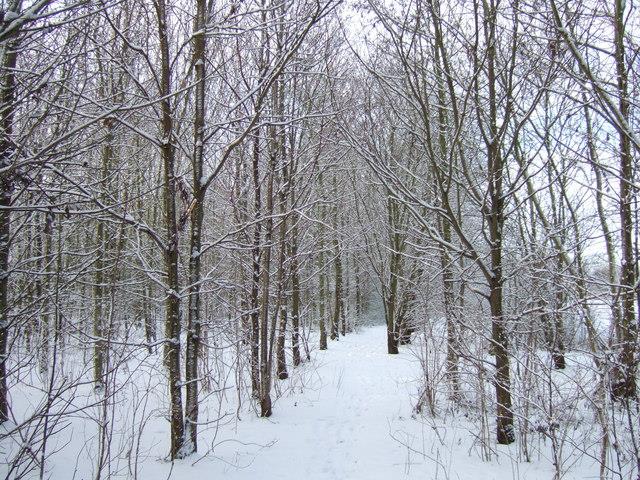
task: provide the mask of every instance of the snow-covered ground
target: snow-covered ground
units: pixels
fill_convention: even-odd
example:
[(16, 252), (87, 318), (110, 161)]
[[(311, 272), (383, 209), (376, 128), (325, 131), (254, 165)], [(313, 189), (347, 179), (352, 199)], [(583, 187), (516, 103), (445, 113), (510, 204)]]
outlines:
[[(464, 420), (464, 415), (434, 419), (415, 417), (412, 410), (420, 389), (420, 364), (410, 347), (405, 347), (400, 355), (386, 355), (386, 333), (383, 326), (366, 328), (330, 344), (328, 351), (312, 351), (312, 360), (291, 372), (291, 379), (277, 384), (276, 388), (280, 393), (271, 419), (257, 418), (246, 401), (238, 411), (233, 405), (233, 394), (229, 390), (221, 427), (202, 426), (198, 454), (172, 464), (163, 459), (168, 451), (168, 424), (160, 413), (163, 408), (162, 372), (158, 371), (145, 388), (136, 380), (138, 391), (155, 392), (137, 400), (134, 394), (121, 396), (124, 404), (135, 405), (138, 419), (145, 419), (142, 434), (130, 407), (128, 412), (120, 413), (116, 404), (113, 420), (118, 425), (112, 438), (112, 447), (119, 452), (111, 461), (111, 478), (123, 478), (156, 479), (295, 480), (488, 479), (553, 479), (553, 468), (550, 460), (539, 456), (531, 463), (517, 462), (517, 445), (496, 448), (490, 462), (481, 461), (477, 445), (477, 426)], [(48, 461), (45, 478), (58, 479), (94, 479), (97, 460), (96, 423), (80, 417), (72, 419), (51, 448), (60, 449)], [(565, 478), (596, 478), (599, 472), (595, 462), (582, 462), (571, 468)], [(217, 398), (211, 397), (201, 405), (211, 419), (216, 417)]]

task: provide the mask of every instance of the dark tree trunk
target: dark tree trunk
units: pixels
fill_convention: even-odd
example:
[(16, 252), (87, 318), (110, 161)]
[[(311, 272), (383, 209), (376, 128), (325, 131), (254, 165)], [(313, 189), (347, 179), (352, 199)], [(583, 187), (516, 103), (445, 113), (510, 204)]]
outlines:
[(292, 346), (293, 366), (295, 367), (301, 364), (300, 343), (300, 285), (298, 268), (298, 261), (297, 257), (298, 253), (297, 242), (297, 226), (295, 223), (292, 229), (292, 236), (293, 238), (291, 250), (292, 300)]
[[(619, 132), (620, 164), (620, 203), (621, 257), (620, 293), (621, 301), (621, 322), (618, 329), (619, 341), (621, 348), (619, 359), (620, 367), (613, 388), (614, 396), (620, 398), (634, 398), (636, 394), (637, 361), (636, 356), (638, 326), (635, 320), (635, 271), (633, 239), (633, 221), (632, 212), (633, 190), (632, 184), (633, 178), (633, 161), (629, 136), (622, 128), (618, 126)], [(624, 0), (615, 0), (614, 20), (615, 30), (615, 54), (617, 74), (617, 85), (620, 115), (629, 124), (630, 104), (628, 90), (628, 73), (626, 64), (624, 40), (625, 30), (625, 21), (624, 17), (625, 5)]]
[(387, 325), (387, 340), (388, 354), (399, 354), (398, 343), (398, 338), (393, 328)]
[(251, 304), (250, 358), (252, 387), (252, 393), (254, 397), (259, 398), (260, 392), (260, 364), (259, 353), (260, 335), (259, 312), (259, 292), (261, 269), (261, 251), (260, 247), (262, 224), (259, 220), (262, 214), (261, 197), (261, 186), (259, 169), (260, 149), (260, 129), (257, 129), (254, 139), (252, 157), (252, 172), (254, 191), (254, 217), (255, 223), (252, 250), (252, 272), (251, 293), (250, 306)]
[[(328, 346), (326, 325), (327, 321), (327, 311), (328, 285), (325, 261), (325, 255), (324, 248), (325, 244), (324, 229), (319, 230), (320, 239), (319, 244), (318, 267), (320, 276), (319, 281), (319, 307), (318, 311), (319, 317), (319, 328), (320, 332), (319, 345), (320, 350), (327, 350)], [(322, 222), (326, 221), (326, 207), (320, 204), (319, 209), (319, 215)], [(321, 189), (323, 186), (323, 181), (322, 168), (317, 179)]]
[(331, 340), (335, 340), (339, 339), (339, 327), (342, 314), (343, 304), (342, 281), (342, 264), (338, 238), (337, 240), (337, 236), (334, 240), (334, 251), (335, 259), (334, 257), (335, 278), (334, 301), (334, 307), (331, 325)]
[(149, 286), (145, 286), (143, 292), (144, 296), (142, 300), (143, 304), (143, 316), (145, 335), (145, 339), (147, 343), (147, 349), (149, 354), (154, 354), (156, 350), (155, 346), (153, 345), (157, 340), (155, 315), (153, 315), (149, 304), (151, 295), (151, 289)]
[[(107, 334), (107, 328), (105, 328), (104, 308), (105, 298), (105, 266), (104, 258), (109, 248), (109, 241), (104, 222), (98, 221), (96, 229), (96, 238), (98, 249), (95, 265), (95, 281), (93, 289), (94, 301), (93, 324), (94, 346), (94, 385), (96, 390), (101, 390), (103, 386), (103, 380), (108, 347), (105, 338)], [(114, 156), (112, 122), (107, 122), (107, 130), (102, 151), (102, 168), (101, 181), (104, 189), (107, 190), (107, 182)]]
[[(7, 381), (8, 339), (10, 325), (9, 314), (10, 307), (9, 302), (9, 261), (11, 230), (11, 216), (10, 209), (12, 205), (13, 189), (13, 178), (8, 170), (0, 179), (0, 424), (8, 419), (9, 408), (8, 389)], [(0, 169), (8, 168), (12, 164), (14, 151), (12, 139), (15, 104), (15, 71), (18, 55), (18, 42), (9, 38), (4, 41), (2, 52), (2, 66), (0, 92), (0, 162)], [(18, 36), (16, 31), (11, 37)]]
[(262, 417), (270, 417), (272, 413), (272, 403), (270, 394), (271, 388), (271, 364), (269, 356), (270, 331), (269, 329), (270, 271), (272, 247), (274, 202), (273, 203), (274, 187), (274, 175), (276, 163), (275, 154), (272, 154), (267, 179), (267, 190), (265, 198), (265, 212), (267, 220), (265, 225), (264, 246), (261, 254), (263, 262), (261, 269), (261, 277), (260, 281), (262, 293), (260, 306), (260, 404)]
[[(8, 419), (9, 406), (8, 402), (7, 375), (7, 368), (6, 364), (9, 354), (8, 350), (9, 318), (9, 305), (8, 301), (9, 283), (10, 215), (10, 208), (12, 200), (12, 191), (11, 180), (4, 177), (0, 183), (1, 192), (0, 193), (0, 424)], [(0, 156), (5, 157), (4, 151), (0, 151)], [(3, 162), (7, 159), (0, 158)], [(0, 148), (7, 146), (2, 145)]]
[(285, 342), (287, 322), (288, 318), (287, 309), (284, 305), (280, 310), (280, 320), (279, 324), (276, 351), (277, 360), (276, 365), (276, 371), (279, 379), (283, 380), (288, 378), (288, 374), (286, 362)]
[(176, 203), (177, 193), (175, 173), (175, 154), (171, 96), (171, 62), (169, 50), (169, 38), (165, 0), (154, 0), (157, 17), (161, 59), (160, 103), (162, 116), (161, 121), (161, 137), (164, 141), (161, 147), (161, 156), (163, 167), (165, 224), (167, 243), (164, 254), (165, 273), (168, 291), (165, 303), (165, 344), (164, 348), (165, 362), (168, 369), (170, 404), (171, 446), (170, 453), (171, 460), (183, 456), (184, 432), (184, 424), (182, 400), (181, 359), (181, 325), (180, 310), (181, 300), (179, 295), (180, 289), (178, 263), (179, 228)]
[(327, 350), (328, 346), (327, 337), (327, 332), (325, 320), (326, 316), (326, 306), (327, 296), (326, 277), (324, 261), (323, 243), (321, 242), (320, 246), (319, 263), (320, 276), (319, 281), (319, 325), (320, 335), (319, 346), (320, 350)]
[(497, 7), (494, 0), (482, 4), (483, 12), (483, 28), (486, 44), (486, 68), (488, 99), (488, 115), (485, 126), (486, 130), (485, 143), (487, 150), (488, 204), (484, 212), (489, 232), (490, 268), (487, 276), (492, 329), (492, 348), (495, 359), (495, 378), (497, 421), (497, 443), (502, 444), (509, 444), (515, 441), (511, 396), (510, 373), (510, 363), (503, 300), (503, 278), (502, 251), (505, 197), (503, 193), (503, 184), (505, 176), (505, 166), (501, 150), (502, 146), (502, 137), (499, 132), (504, 130), (498, 128), (498, 80), (496, 76), (496, 49)]
[(513, 427), (513, 415), (511, 402), (510, 377), (510, 367), (509, 356), (507, 346), (507, 341), (502, 308), (502, 287), (496, 284), (491, 286), (490, 303), (492, 318), (492, 346), (496, 363), (495, 382), (497, 409), (497, 440), (499, 444), (509, 444), (515, 441), (515, 435)]

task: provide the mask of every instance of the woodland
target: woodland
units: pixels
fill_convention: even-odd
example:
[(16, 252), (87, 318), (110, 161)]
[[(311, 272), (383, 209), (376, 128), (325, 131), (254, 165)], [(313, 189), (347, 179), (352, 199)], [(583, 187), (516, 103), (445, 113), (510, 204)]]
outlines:
[[(189, 469), (235, 463), (219, 453), (234, 431), (235, 453), (254, 442), (240, 436), (239, 423), (268, 431), (311, 397), (311, 379), (327, 376), (332, 362), (343, 362), (336, 387), (363, 401), (387, 394), (407, 425), (424, 425), (441, 450), (412, 445), (385, 431), (376, 454), (382, 463), (401, 462), (390, 444), (441, 468), (443, 451), (452, 458), (441, 474), (405, 468), (385, 478), (480, 478), (463, 466), (472, 461), (499, 466), (495, 478), (640, 479), (639, 307), (640, 69), (640, 10), (632, 0), (1, 0), (0, 21), (0, 478), (160, 478), (143, 470), (150, 461), (165, 478), (191, 478)], [(331, 427), (315, 440), (293, 446), (281, 460), (304, 463), (316, 440), (342, 442)], [(309, 479), (376, 479), (375, 470), (310, 472)], [(362, 412), (345, 402), (331, 412), (336, 427)], [(454, 455), (441, 435), (454, 431), (466, 449)], [(289, 479), (300, 476), (253, 471), (253, 478)], [(310, 426), (321, 424), (323, 408), (307, 411)], [(382, 410), (365, 423), (388, 427)], [(518, 469), (528, 464), (541, 470), (527, 477)], [(365, 465), (374, 450), (363, 450), (358, 460)], [(411, 376), (410, 392), (397, 387)], [(260, 456), (268, 457), (271, 446), (262, 444)]]

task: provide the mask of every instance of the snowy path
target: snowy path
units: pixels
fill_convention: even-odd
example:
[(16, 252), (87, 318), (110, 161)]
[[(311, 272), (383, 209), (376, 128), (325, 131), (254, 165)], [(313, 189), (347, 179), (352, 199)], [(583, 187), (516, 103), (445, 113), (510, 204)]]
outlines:
[(397, 478), (387, 474), (403, 472), (405, 460), (403, 450), (390, 436), (391, 425), (411, 410), (409, 390), (414, 389), (408, 381), (407, 373), (417, 374), (418, 366), (412, 358), (406, 355), (392, 357), (386, 354), (386, 341), (384, 328), (366, 329), (360, 335), (352, 335), (330, 344), (331, 351), (317, 353), (316, 358), (323, 363), (317, 373), (322, 376), (323, 385), (314, 398), (308, 398), (305, 404), (294, 407), (294, 415), (284, 414), (281, 419), (273, 419), (287, 437), (278, 443), (284, 455), (289, 455), (293, 462), (279, 461), (270, 466), (273, 472), (283, 471), (272, 478), (284, 478), (286, 472), (295, 478)]
[[(492, 462), (483, 462), (479, 457), (475, 437), (478, 427), (459, 418), (439, 419), (432, 423), (427, 420), (411, 418), (412, 408), (419, 391), (420, 363), (409, 347), (403, 347), (399, 355), (391, 356), (386, 353), (386, 330), (384, 326), (364, 328), (361, 332), (330, 343), (328, 352), (313, 351), (313, 362), (295, 371), (297, 390), (285, 393), (276, 403), (273, 416), (269, 419), (261, 419), (247, 413), (234, 425), (233, 436), (229, 425), (219, 433), (218, 439), (237, 440), (225, 442), (215, 449), (214, 457), (208, 456), (194, 466), (186, 464), (176, 466), (172, 478), (183, 480), (194, 478), (236, 480), (419, 480), (436, 479), (488, 480), (545, 480), (554, 477), (550, 463), (519, 463), (515, 461), (517, 445), (499, 448)], [(587, 470), (574, 472), (564, 478), (586, 478)]]
[[(229, 465), (221, 472), (225, 479), (360, 479), (365, 480), (405, 478), (424, 478), (424, 472), (413, 471), (410, 464), (414, 460), (407, 457), (407, 448), (391, 438), (392, 432), (402, 436), (403, 424), (411, 413), (411, 399), (419, 389), (415, 380), (420, 372), (417, 360), (408, 352), (393, 357), (386, 354), (386, 333), (384, 327), (373, 327), (330, 343), (328, 352), (313, 352), (315, 366), (308, 365), (302, 392), (289, 393), (278, 400), (272, 417), (268, 420), (253, 418), (247, 413), (237, 425), (237, 439), (249, 445), (228, 442), (216, 450), (217, 459), (205, 459), (194, 466), (212, 478), (218, 477), (210, 471), (221, 468), (221, 459), (232, 464), (238, 464), (241, 468)], [(178, 473), (178, 478), (190, 471), (193, 476), (194, 471), (190, 468)], [(274, 442), (268, 449), (257, 447)]]
[[(431, 425), (425, 420), (411, 418), (412, 407), (419, 389), (420, 364), (416, 358), (406, 346), (399, 355), (391, 356), (386, 353), (386, 331), (384, 327), (370, 327), (329, 344), (327, 352), (314, 351), (312, 362), (293, 372), (295, 391), (289, 389), (276, 403), (271, 419), (261, 419), (245, 411), (241, 421), (223, 427), (217, 435), (215, 451), (195, 463), (185, 460), (174, 465), (170, 478), (178, 480), (197, 479), (254, 480), (385, 480), (468, 479), (472, 480), (541, 479), (553, 478), (550, 464), (522, 464), (513, 461), (516, 446), (501, 447), (501, 453), (490, 462), (481, 462), (473, 440), (476, 426), (448, 418), (446, 429), (440, 419)], [(142, 479), (167, 478), (168, 466), (165, 462), (145, 462)], [(579, 474), (568, 478), (585, 478)]]

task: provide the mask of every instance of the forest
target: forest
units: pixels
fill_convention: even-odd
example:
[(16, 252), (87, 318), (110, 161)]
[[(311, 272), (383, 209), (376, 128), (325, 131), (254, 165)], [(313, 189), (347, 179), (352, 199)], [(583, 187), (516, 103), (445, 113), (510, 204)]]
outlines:
[(634, 0), (1, 0), (0, 15), (0, 477), (6, 479), (229, 478), (374, 480), (395, 478), (640, 479), (639, 310), (640, 7)]

